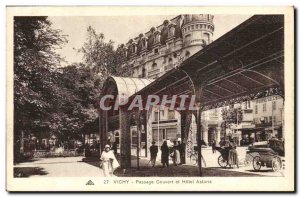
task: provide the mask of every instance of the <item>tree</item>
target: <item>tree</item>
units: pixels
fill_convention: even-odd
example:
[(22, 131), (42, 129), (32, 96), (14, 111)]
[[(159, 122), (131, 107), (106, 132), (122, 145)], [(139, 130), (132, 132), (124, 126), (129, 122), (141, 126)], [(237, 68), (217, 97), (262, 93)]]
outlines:
[[(105, 41), (105, 37), (103, 33), (97, 33), (90, 25), (87, 29), (87, 36), (86, 40), (83, 45), (77, 52), (83, 53), (83, 58), (84, 64), (91, 68), (93, 72), (99, 76), (100, 84), (102, 84), (107, 77), (112, 75), (117, 76), (128, 76), (130, 73), (130, 71), (123, 69), (122, 66), (127, 61), (126, 53), (126, 49), (123, 44), (119, 46), (114, 51), (114, 43), (111, 39), (107, 42)], [(128, 68), (128, 66), (125, 67)]]
[(107, 76), (115, 70), (114, 57), (113, 41), (109, 40), (108, 42), (105, 42), (105, 38), (103, 33), (97, 33), (90, 25), (87, 29), (87, 38), (85, 42), (81, 48), (77, 51), (83, 53), (83, 58), (84, 62), (88, 67), (92, 68), (94, 72), (105, 77), (106, 76)]
[(224, 107), (221, 112), (222, 118), (224, 122), (222, 124), (222, 128), (226, 136), (226, 128), (230, 128), (232, 124), (236, 124), (236, 125), (241, 122), (243, 118), (243, 114), (241, 109), (240, 107), (236, 107), (236, 108), (232, 105), (228, 106), (230, 107)]
[(24, 137), (31, 132), (40, 130), (40, 129), (48, 126), (46, 121), (53, 106), (50, 99), (53, 88), (53, 73), (63, 59), (55, 52), (57, 48), (59, 48), (67, 41), (66, 37), (62, 36), (60, 30), (51, 29), (51, 22), (45, 17), (15, 17), (14, 20), (14, 132), (15, 150), (22, 149), (22, 142)]
[(84, 127), (97, 119), (98, 116), (97, 111), (94, 106), (95, 99), (100, 93), (100, 88), (97, 82), (98, 76), (93, 73), (91, 68), (86, 66), (83, 64), (73, 64), (68, 66), (61, 68), (57, 75), (57, 83), (58, 87), (56, 95), (60, 95), (60, 99), (56, 101), (57, 105), (56, 113), (54, 115), (51, 120), (55, 126), (54, 130), (56, 135), (62, 142), (71, 139), (81, 139)]

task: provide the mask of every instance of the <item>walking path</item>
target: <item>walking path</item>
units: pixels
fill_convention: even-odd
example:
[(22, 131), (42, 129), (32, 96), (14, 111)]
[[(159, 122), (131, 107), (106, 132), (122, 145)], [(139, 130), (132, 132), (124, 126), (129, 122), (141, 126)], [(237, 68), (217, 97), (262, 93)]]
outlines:
[[(219, 151), (213, 154), (211, 147), (202, 149), (202, 154), (206, 162), (206, 166), (202, 165), (203, 167), (202, 172), (202, 176), (216, 176), (220, 177), (247, 176), (273, 176), (280, 177), (284, 176), (284, 170), (280, 172), (273, 172), (272, 169), (262, 167), (258, 173), (253, 170), (252, 163), (248, 166), (244, 166), (243, 161), (245, 159), (246, 151), (247, 147), (238, 147), (237, 150), (239, 158), (243, 162), (238, 169), (237, 167), (231, 168), (226, 168), (224, 169), (219, 166), (217, 160), (220, 155)], [(115, 170), (115, 176), (135, 177), (136, 176), (148, 176), (169, 177), (173, 176), (178, 177), (199, 176), (199, 171), (198, 166), (190, 165), (185, 165), (173, 166), (171, 159), (169, 168), (162, 168), (160, 161), (160, 154), (158, 154), (156, 165), (153, 169), (148, 159), (144, 157), (141, 157), (140, 162), (140, 169), (137, 170), (137, 161), (135, 156), (132, 156), (132, 161), (131, 163), (132, 169), (127, 170), (125, 173), (120, 169)], [(187, 163), (190, 162), (188, 158)]]
[(83, 157), (59, 157), (55, 158), (43, 158), (30, 162), (26, 162), (14, 165), (14, 175), (17, 177), (38, 177), (42, 176), (45, 177), (93, 177), (97, 176), (102, 177), (104, 176), (102, 171), (98, 166), (90, 165), (82, 161)]
[[(14, 165), (14, 173), (15, 177), (41, 177), (39, 176), (48, 177), (103, 177), (103, 171), (99, 167), (98, 157), (93, 160), (89, 160), (83, 157), (58, 157), (56, 158), (46, 158), (36, 159), (35, 161), (22, 163)], [(114, 172), (115, 176), (119, 176), (136, 177), (140, 176), (142, 177), (147, 176), (172, 177), (179, 177), (198, 176), (199, 174), (198, 166), (188, 165), (184, 165), (174, 166), (171, 161), (169, 168), (162, 168), (160, 161), (160, 155), (158, 155), (156, 165), (153, 169), (148, 159), (144, 157), (141, 157), (140, 162), (140, 167), (138, 170), (136, 156), (132, 156), (132, 168), (125, 171), (118, 169)], [(262, 168), (260, 172), (254, 172), (251, 164), (246, 167), (242, 165), (238, 168), (228, 169), (230, 168), (223, 169), (219, 167), (217, 160), (220, 154), (217, 152), (213, 154), (211, 148), (207, 148), (201, 151), (206, 162), (206, 166), (203, 167), (203, 176), (219, 176), (223, 177), (242, 176), (284, 176), (284, 170), (280, 172), (274, 172), (269, 168)], [(242, 147), (238, 147), (237, 151), (241, 160), (245, 157), (246, 148)]]

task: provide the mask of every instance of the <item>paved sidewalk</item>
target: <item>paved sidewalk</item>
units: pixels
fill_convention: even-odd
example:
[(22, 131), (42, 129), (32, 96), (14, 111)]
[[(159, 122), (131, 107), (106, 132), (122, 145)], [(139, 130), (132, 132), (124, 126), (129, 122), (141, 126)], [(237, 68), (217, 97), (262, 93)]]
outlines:
[[(135, 156), (132, 156), (132, 160), (131, 164), (132, 168), (127, 170), (125, 173), (121, 169), (117, 169), (114, 174), (117, 176), (132, 177), (142, 177), (147, 176), (162, 177), (183, 177), (198, 176), (199, 173), (198, 166), (188, 165), (187, 164), (176, 166), (173, 165), (171, 159), (169, 168), (162, 168), (160, 160), (160, 155), (158, 154), (156, 165), (153, 169), (148, 159), (144, 157), (141, 157), (140, 162), (140, 170), (137, 169), (137, 161)], [(206, 166), (203, 165), (202, 176), (211, 177), (211, 176), (224, 177), (238, 177), (261, 176), (271, 176), (282, 177), (284, 172), (285, 171), (278, 172), (274, 172), (269, 168), (263, 168), (258, 172), (253, 171), (252, 165), (246, 166), (242, 165), (238, 168), (222, 168), (218, 165), (217, 160), (220, 155), (219, 151), (213, 154), (211, 147), (202, 149), (202, 153), (204, 158), (206, 162)], [(243, 161), (245, 157), (247, 147), (238, 147), (237, 150), (240, 160)]]
[(15, 177), (71, 177), (104, 177), (102, 170), (97, 166), (87, 164), (89, 163), (82, 162), (83, 157), (58, 157), (56, 158), (43, 158), (30, 162), (26, 162), (14, 165), (14, 173)]
[[(19, 163), (14, 166), (14, 173), (15, 177), (103, 177), (103, 171), (99, 167), (99, 161), (97, 157), (92, 159), (81, 157), (59, 157), (55, 158), (43, 158), (30, 162)], [(117, 169), (114, 173), (115, 176), (136, 177), (144, 177), (148, 176), (159, 177), (185, 177), (198, 176), (199, 172), (198, 166), (186, 165), (173, 166), (171, 159), (169, 168), (162, 168), (160, 160), (160, 155), (158, 155), (156, 166), (152, 169), (148, 159), (144, 157), (141, 157), (140, 162), (140, 169), (137, 169), (137, 163), (136, 156), (132, 156), (132, 168), (125, 171), (125, 172), (121, 169)], [(229, 169), (229, 168), (224, 169), (219, 167), (217, 160), (220, 154), (217, 152), (213, 154), (211, 148), (207, 148), (202, 151), (206, 163), (206, 167), (203, 167), (202, 175), (208, 177), (212, 176), (223, 177), (228, 177), (267, 176), (284, 176), (284, 170), (280, 172), (274, 172), (269, 168), (262, 168), (259, 173), (253, 171), (252, 165), (246, 166), (242, 165), (238, 168)], [(245, 157), (246, 149), (245, 147), (238, 147), (239, 158), (241, 161)]]

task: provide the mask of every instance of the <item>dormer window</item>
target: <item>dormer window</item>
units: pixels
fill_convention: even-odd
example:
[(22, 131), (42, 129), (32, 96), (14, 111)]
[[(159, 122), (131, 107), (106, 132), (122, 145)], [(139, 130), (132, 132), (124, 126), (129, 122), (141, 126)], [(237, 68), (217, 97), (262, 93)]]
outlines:
[(161, 39), (160, 35), (160, 31), (155, 31), (154, 34), (154, 43), (157, 44), (155, 43), (160, 43), (160, 37)]
[(176, 24), (172, 23), (171, 22), (168, 26), (168, 31), (169, 29), (168, 33), (168, 37), (176, 36), (175, 35), (175, 30)]

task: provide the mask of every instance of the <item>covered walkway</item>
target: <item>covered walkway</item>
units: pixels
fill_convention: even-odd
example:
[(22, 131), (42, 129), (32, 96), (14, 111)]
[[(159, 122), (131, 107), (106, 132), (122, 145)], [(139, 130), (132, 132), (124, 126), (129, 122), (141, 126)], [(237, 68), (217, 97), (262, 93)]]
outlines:
[[(126, 94), (130, 96), (129, 100), (132, 101), (136, 95), (140, 95), (145, 101), (149, 95), (157, 95), (161, 97), (168, 94), (170, 99), (174, 95), (189, 95), (190, 100), (194, 94), (195, 98), (197, 110), (191, 111), (181, 111), (181, 117), (184, 121), (181, 127), (184, 134), (184, 138), (188, 138), (190, 123), (190, 118), (193, 114), (196, 118), (197, 130), (197, 139), (199, 160), (201, 160), (201, 147), (200, 145), (202, 141), (201, 112), (205, 109), (213, 108), (275, 94), (283, 96), (284, 92), (284, 18), (280, 15), (256, 15), (246, 21), (212, 43), (191, 57), (182, 62), (179, 66), (171, 70), (153, 82), (146, 79), (125, 79), (128, 81), (132, 80), (136, 82), (140, 80), (143, 85), (136, 85), (135, 91), (131, 91)], [(130, 126), (132, 121), (131, 117), (132, 111), (128, 111), (125, 106), (119, 110), (118, 115), (119, 119), (118, 124), (121, 134), (121, 164), (122, 168), (130, 168), (131, 164), (130, 141)], [(109, 115), (110, 111), (100, 111), (101, 123), (100, 133), (102, 142), (106, 140), (105, 135), (109, 124), (108, 117), (114, 115)], [(120, 84), (125, 83), (120, 80), (115, 80), (116, 86), (109, 86), (110, 81), (116, 78), (109, 78), (101, 95), (105, 95), (117, 90), (112, 87), (118, 87), (118, 94), (123, 93), (125, 87)], [(136, 121), (137, 128), (142, 128), (138, 125), (147, 124), (137, 117), (146, 116), (147, 111), (138, 111), (138, 115), (134, 116)], [(202, 176), (202, 170), (201, 162), (199, 162), (199, 175)], [(179, 104), (180, 100), (175, 102)]]

